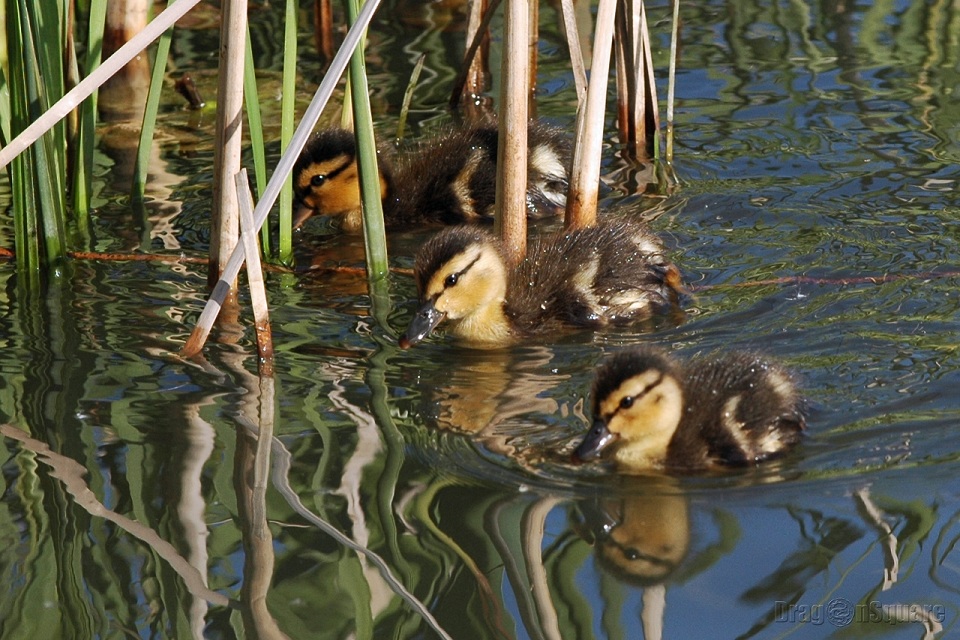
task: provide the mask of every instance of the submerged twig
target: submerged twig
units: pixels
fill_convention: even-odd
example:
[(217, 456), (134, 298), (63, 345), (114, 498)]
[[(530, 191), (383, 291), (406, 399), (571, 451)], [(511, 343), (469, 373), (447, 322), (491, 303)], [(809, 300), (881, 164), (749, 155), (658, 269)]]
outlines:
[(799, 275), (761, 280), (743, 281), (731, 284), (699, 285), (689, 285), (686, 287), (692, 291), (701, 291), (713, 289), (751, 287), (793, 284), (838, 285), (843, 286), (859, 284), (880, 284), (907, 279), (918, 279), (954, 277), (960, 277), (960, 271), (944, 271), (942, 272), (921, 272), (910, 274), (886, 274), (878, 276), (869, 275), (845, 278), (824, 278)]
[(888, 591), (898, 580), (900, 560), (897, 550), (898, 539), (892, 528), (883, 518), (883, 512), (873, 501), (867, 488), (862, 488), (854, 494), (859, 503), (866, 520), (880, 533), (885, 560), (884, 565), (884, 578), (881, 587), (881, 591)]
[(274, 459), (272, 476), (274, 486), (292, 508), (305, 519), (332, 537), (336, 541), (357, 553), (365, 556), (378, 570), (392, 590), (413, 608), (428, 624), (438, 636), (448, 639), (452, 638), (443, 628), (422, 602), (403, 585), (394, 575), (382, 557), (370, 549), (357, 543), (307, 508), (289, 483), (289, 475), (292, 458), (290, 453), (279, 439), (274, 436), (272, 450)]
[[(87, 252), (68, 252), (68, 257), (79, 260), (95, 260), (113, 262), (158, 262), (168, 264), (209, 264), (207, 257), (179, 255), (109, 253)], [(263, 269), (273, 272), (282, 273), (336, 273), (362, 276), (366, 274), (366, 268), (343, 265), (311, 265), (300, 269), (296, 269), (279, 265), (264, 264)], [(409, 268), (391, 266), (389, 271), (393, 274), (413, 276), (413, 270)], [(0, 258), (14, 258), (13, 253), (5, 249), (0, 248)]]

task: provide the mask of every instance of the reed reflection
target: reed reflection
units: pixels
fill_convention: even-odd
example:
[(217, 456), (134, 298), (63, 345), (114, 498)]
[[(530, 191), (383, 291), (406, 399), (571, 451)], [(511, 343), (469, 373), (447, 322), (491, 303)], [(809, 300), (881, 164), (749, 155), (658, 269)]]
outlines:
[(543, 345), (523, 348), (520, 353), (505, 350), (487, 351), (465, 351), (459, 354), (457, 366), (435, 371), (422, 370), (417, 372), (421, 377), (418, 385), (422, 392), (418, 409), (430, 426), (469, 435), (493, 452), (508, 457), (524, 466), (534, 467), (549, 455), (550, 446), (529, 446), (553, 437), (553, 427), (541, 420), (521, 419), (525, 417), (566, 415), (571, 412), (582, 414), (579, 404), (571, 406), (561, 404), (554, 398), (567, 396), (556, 389), (571, 381), (571, 376), (557, 367), (555, 351)]

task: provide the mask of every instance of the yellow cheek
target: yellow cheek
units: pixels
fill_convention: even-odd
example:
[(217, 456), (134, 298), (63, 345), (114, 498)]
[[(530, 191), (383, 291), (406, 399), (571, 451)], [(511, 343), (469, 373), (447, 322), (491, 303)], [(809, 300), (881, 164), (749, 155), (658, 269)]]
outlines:
[(447, 315), (448, 318), (455, 319), (462, 317), (465, 312), (465, 306), (462, 300), (455, 296), (444, 293), (438, 297), (435, 303), (435, 308), (439, 311)]

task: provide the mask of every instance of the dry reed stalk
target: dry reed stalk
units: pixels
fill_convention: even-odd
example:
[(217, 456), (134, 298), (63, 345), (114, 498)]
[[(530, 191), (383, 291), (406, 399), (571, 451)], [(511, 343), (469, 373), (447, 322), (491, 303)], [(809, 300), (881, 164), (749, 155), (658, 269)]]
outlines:
[[(264, 223), (296, 161), (310, 136), (323, 109), (328, 101), (364, 31), (380, 3), (380, 0), (367, 0), (362, 9), (356, 23), (350, 28), (327, 73), (322, 80), (304, 114), (287, 148), (281, 157), (254, 211), (255, 223), (258, 227)], [(221, 278), (217, 281), (199, 318), (181, 353), (183, 357), (189, 358), (199, 354), (230, 292), (234, 290), (231, 285), (238, 274), (244, 260), (244, 251), (237, 245), (224, 267)]]
[(241, 169), (235, 177), (236, 194), (238, 199), (241, 234), (241, 239), (244, 248), (247, 276), (255, 324), (255, 328), (258, 350), (260, 371), (262, 376), (273, 376), (273, 355), (274, 351), (271, 328), (258, 240), (258, 228), (255, 224), (253, 215), (254, 205), (250, 190), (246, 169)]
[(600, 0), (597, 15), (590, 79), (583, 108), (578, 111), (576, 140), (567, 203), (565, 223), (568, 228), (578, 228), (590, 226), (596, 222), (599, 187), (600, 162), (605, 113), (606, 97), (617, 0)]
[(496, 197), (496, 229), (503, 242), (508, 263), (518, 264), (525, 255), (526, 241), (527, 126), (529, 99), (529, 58), (527, 54), (529, 32), (527, 3), (523, 0), (507, 0), (505, 4), (503, 50), (501, 69), (501, 89), (499, 113), (498, 166)]
[[(468, 27), (468, 34), (465, 41), (470, 43), (466, 48), (463, 66), (454, 82), (448, 104), (451, 109), (455, 109), (462, 103), (474, 111), (480, 106), (481, 94), (485, 85), (485, 77), (488, 64), (489, 34), (489, 25), (495, 12), (502, 0), (475, 0), (478, 4), (482, 2), (485, 6), (482, 10), (482, 15), (476, 28)], [(475, 77), (470, 78), (473, 73), (480, 74)]]
[(488, 0), (471, 0), (465, 42), (470, 44), (476, 40), (478, 46), (471, 55), (469, 46), (465, 51), (465, 66), (466, 70), (465, 83), (460, 94), (460, 100), (468, 105), (475, 105), (478, 101), (486, 86), (486, 70), (488, 66), (489, 42), (489, 32), (483, 19), (488, 7)]
[(334, 52), (333, 25), (333, 17), (332, 13), (331, 0), (314, 0), (314, 35), (315, 45), (318, 51), (325, 61), (333, 60)]
[(586, 97), (587, 85), (587, 80), (582, 49), (580, 45), (579, 32), (577, 25), (573, 0), (561, 0), (561, 10), (564, 29), (571, 61), (571, 68), (575, 83), (577, 99), (577, 110), (581, 110)]
[[(220, 52), (218, 98), (214, 154), (214, 175), (210, 247), (211, 263), (208, 277), (211, 287), (219, 279), (226, 264), (239, 242), (239, 210), (234, 178), (241, 168), (242, 136), (243, 79), (246, 40), (247, 0), (226, 0), (223, 5), (220, 38)], [(235, 289), (236, 281), (230, 281), (230, 287)]]
[(528, 111), (528, 117), (532, 118), (536, 117), (536, 102), (535, 98), (537, 83), (538, 62), (539, 22), (539, 2), (529, 2), (528, 7), (529, 11), (528, 22), (528, 54), (529, 58), (528, 65), (528, 98), (529, 102)]
[(673, 129), (676, 71), (679, 32), (679, 0), (674, 0), (673, 5), (672, 25), (668, 79), (666, 141), (665, 157), (667, 162), (672, 162), (673, 156)]
[(647, 160), (655, 154), (655, 144), (659, 126), (659, 118), (648, 29), (643, 0), (620, 0), (616, 24), (615, 42), (617, 98), (617, 121), (621, 144), (629, 157)]

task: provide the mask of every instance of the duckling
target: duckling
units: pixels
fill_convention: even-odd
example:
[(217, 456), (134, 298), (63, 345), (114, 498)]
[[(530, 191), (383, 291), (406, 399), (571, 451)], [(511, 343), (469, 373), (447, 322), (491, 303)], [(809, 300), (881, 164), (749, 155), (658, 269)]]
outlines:
[(517, 267), (507, 269), (500, 240), (487, 230), (473, 226), (453, 227), (442, 231), (423, 244), (415, 260), (414, 270), (421, 306), (398, 344), (405, 349), (419, 342), (445, 319), (453, 335), (486, 346), (504, 345), (565, 327), (598, 327), (647, 319), (654, 313), (677, 305), (680, 278), (678, 269), (667, 259), (659, 238), (642, 225), (624, 220), (611, 220), (600, 225), (536, 238), (529, 245), (526, 258)]
[(620, 467), (626, 470), (670, 469), (688, 471), (752, 465), (781, 454), (798, 442), (805, 427), (804, 406), (791, 376), (784, 368), (756, 354), (740, 352), (711, 356), (681, 364), (659, 348), (638, 347), (617, 353), (597, 371), (592, 393), (593, 425), (574, 453), (574, 461), (588, 461), (610, 452)]
[[(395, 161), (381, 149), (378, 162), (385, 223), (388, 228), (401, 228), (424, 223), (458, 224), (492, 219), (494, 206), (498, 134), (497, 125), (488, 123), (444, 132), (421, 142), (416, 150), (398, 156)], [(297, 227), (315, 213), (339, 218), (341, 230), (355, 234), (363, 228), (354, 134), (341, 128), (317, 132), (302, 153), (293, 170), (295, 195), (302, 208), (294, 223)], [(527, 214), (533, 218), (558, 215), (565, 207), (570, 157), (570, 141), (558, 130), (532, 120), (528, 127), (528, 169)]]

